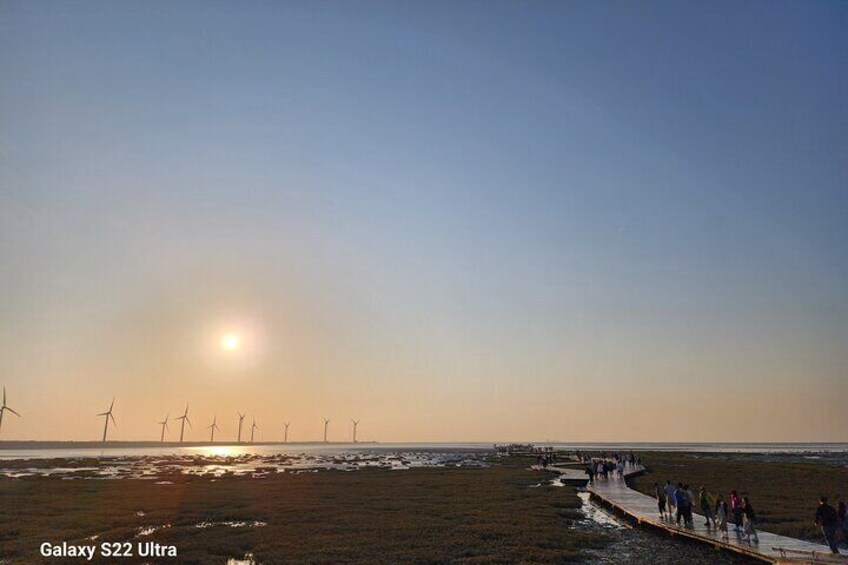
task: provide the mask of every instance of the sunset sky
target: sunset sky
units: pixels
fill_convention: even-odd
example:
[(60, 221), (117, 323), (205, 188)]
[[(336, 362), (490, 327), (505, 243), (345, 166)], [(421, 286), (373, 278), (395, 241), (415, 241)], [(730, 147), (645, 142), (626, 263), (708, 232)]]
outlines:
[(158, 421), (190, 404), (188, 439), (200, 440), (216, 414), (222, 439), (235, 439), (238, 410), (257, 420), (259, 440), (279, 440), (289, 419), (292, 440), (320, 440), (326, 415), (332, 440), (350, 439), (350, 418), (361, 419), (359, 438), (386, 441), (846, 441), (848, 414), (848, 2), (792, 2), (38, 2), (0, 1), (0, 382), (21, 418), (4, 416), (0, 439), (100, 439), (103, 412), (115, 396), (116, 440), (158, 440)]

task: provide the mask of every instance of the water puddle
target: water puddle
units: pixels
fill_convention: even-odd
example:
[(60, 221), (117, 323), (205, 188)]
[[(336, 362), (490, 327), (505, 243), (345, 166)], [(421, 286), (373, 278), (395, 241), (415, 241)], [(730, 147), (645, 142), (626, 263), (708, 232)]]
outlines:
[(577, 493), (582, 503), (581, 509), (584, 515), (584, 522), (590, 522), (605, 527), (617, 529), (627, 529), (630, 527), (624, 523), (591, 502), (591, 494), (586, 491), (582, 491)]
[(167, 525), (155, 526), (151, 525), (151, 526), (142, 527), (137, 529), (136, 537), (140, 537), (149, 536), (158, 531), (164, 529), (170, 528), (172, 526), (169, 524), (165, 524)]
[(264, 527), (268, 523), (260, 521), (231, 521), (211, 522), (205, 521), (199, 523), (194, 526), (196, 528), (203, 529), (218, 526), (224, 526), (233, 528), (246, 527)]
[(250, 552), (241, 559), (235, 558), (229, 558), (225, 565), (261, 565)]

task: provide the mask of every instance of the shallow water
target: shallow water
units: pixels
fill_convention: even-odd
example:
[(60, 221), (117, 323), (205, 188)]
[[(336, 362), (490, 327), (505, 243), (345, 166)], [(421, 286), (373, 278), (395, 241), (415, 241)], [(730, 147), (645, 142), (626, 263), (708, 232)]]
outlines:
[(158, 480), (179, 474), (215, 478), (230, 476), (248, 476), (259, 479), (278, 473), (298, 474), (325, 471), (354, 471), (370, 468), (377, 468), (400, 471), (428, 467), (484, 467), (488, 465), (477, 453), (447, 452), (395, 452), (381, 451), (281, 454), (220, 453), (206, 456), (199, 455), (123, 457), (62, 459), (55, 462), (47, 460), (27, 460), (24, 467), (10, 462), (0, 462), (0, 476), (11, 478), (42, 477), (65, 479), (125, 479), (154, 480), (155, 484), (166, 486), (174, 481)]
[[(328, 454), (364, 450), (411, 451), (480, 450), (493, 451), (493, 443), (404, 443), (354, 444), (285, 444), (277, 443), (261, 444), (203, 445), (183, 446), (171, 444), (148, 446), (123, 445), (103, 447), (96, 443), (83, 443), (50, 447), (49, 441), (37, 446), (27, 442), (0, 442), (0, 459), (76, 458), (87, 457), (172, 456), (178, 455), (207, 456), (225, 450), (231, 453), (265, 455), (307, 452), (318, 454)], [(848, 443), (601, 443), (535, 442), (536, 446), (550, 446), (559, 450), (606, 451), (663, 451), (712, 453), (763, 454), (803, 454), (812, 455), (824, 453), (848, 452)]]
[(240, 559), (236, 558), (229, 558), (225, 565), (261, 565), (255, 558), (252, 554), (248, 553), (244, 557)]

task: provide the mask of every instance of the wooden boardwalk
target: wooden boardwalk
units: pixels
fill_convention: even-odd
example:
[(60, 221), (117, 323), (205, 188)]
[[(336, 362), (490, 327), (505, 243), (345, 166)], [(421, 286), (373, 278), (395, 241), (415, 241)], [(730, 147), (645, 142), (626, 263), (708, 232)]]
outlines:
[(559, 479), (565, 483), (577, 486), (586, 486), (588, 483), (588, 476), (583, 467), (574, 467), (554, 466), (550, 465), (546, 467), (539, 465), (533, 465), (531, 468), (535, 470), (542, 470), (552, 472), (560, 473)]
[[(694, 514), (694, 528), (679, 527), (673, 520), (660, 518), (656, 499), (628, 487), (624, 479), (618, 478), (605, 479), (597, 479), (586, 487), (595, 500), (641, 525), (648, 525), (675, 535), (681, 536), (763, 561), (770, 563), (817, 563), (848, 564), (848, 555), (833, 555), (827, 546), (765, 532), (758, 531), (759, 543), (742, 541), (741, 533), (733, 532), (733, 525), (729, 526), (729, 538), (723, 541), (719, 532), (714, 528), (706, 528), (703, 515)], [(628, 477), (645, 472), (642, 466), (629, 466), (624, 473)]]

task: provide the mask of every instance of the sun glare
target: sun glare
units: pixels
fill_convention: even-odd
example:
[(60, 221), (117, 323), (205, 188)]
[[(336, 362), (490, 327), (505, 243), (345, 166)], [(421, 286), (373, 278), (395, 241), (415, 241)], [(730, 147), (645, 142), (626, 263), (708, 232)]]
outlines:
[(226, 351), (235, 351), (239, 348), (240, 344), (240, 340), (238, 335), (232, 334), (227, 334), (222, 337), (220, 343), (222, 349)]

